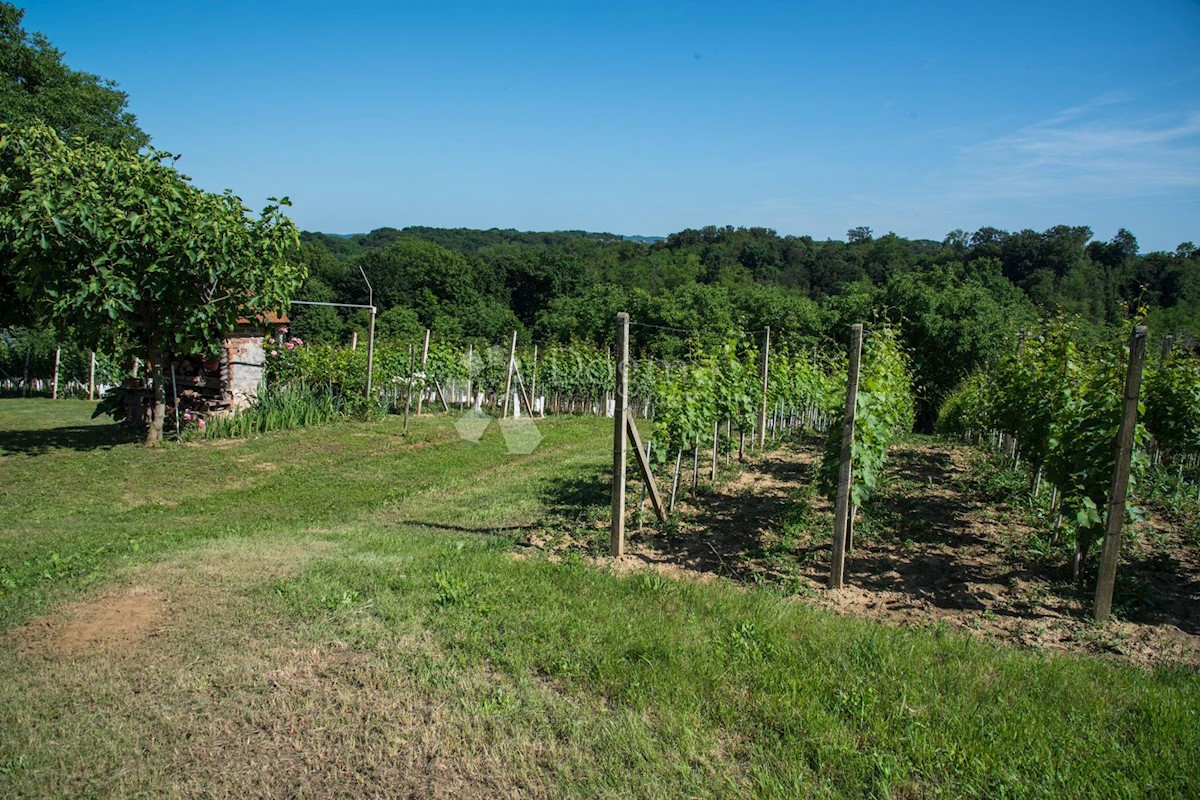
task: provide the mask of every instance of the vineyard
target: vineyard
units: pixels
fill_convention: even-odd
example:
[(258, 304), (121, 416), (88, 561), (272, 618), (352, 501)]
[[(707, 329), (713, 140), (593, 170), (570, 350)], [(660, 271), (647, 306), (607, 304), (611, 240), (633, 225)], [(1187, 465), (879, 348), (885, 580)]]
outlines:
[[(640, 524), (647, 493), (661, 520), (674, 511), (679, 495), (717, 483), (719, 465), (765, 449), (802, 430), (822, 435), (825, 447), (813, 483), (837, 505), (831, 585), (842, 586), (841, 562), (854, 544), (855, 522), (886, 467), (889, 447), (913, 429), (916, 398), (921, 392), (900, 329), (881, 323), (855, 333), (850, 347), (829, 340), (818, 346), (771, 340), (770, 329), (721, 333), (673, 330), (688, 342), (682, 359), (629, 358), (624, 371), (615, 350), (585, 342), (518, 347), (515, 333), (508, 345), (458, 345), (441, 341), (428, 330), (419, 342), (385, 341), (372, 348), (306, 344), (280, 327), (268, 337), (265, 385), (255, 405), (238, 413), (209, 417), (180, 403), (179, 436), (227, 438), (324, 423), (343, 417), (397, 413), (408, 417), (433, 412), (506, 416), (588, 415), (624, 418), (651, 420), (653, 432), (633, 449), (644, 487), (634, 509)], [(1023, 334), (995, 364), (968, 376), (941, 402), (937, 429), (998, 453), (1029, 472), (1028, 496), (1053, 522), (1052, 547), (1063, 533), (1074, 540), (1073, 575), (1082, 582), (1089, 553), (1104, 536), (1110, 513), (1129, 349), (1117, 341), (1088, 339), (1067, 319), (1053, 319), (1032, 335)], [(1200, 358), (1167, 340), (1140, 383), (1139, 421), (1129, 431), (1127, 489), (1136, 499), (1151, 464), (1156, 487), (1172, 472), (1175, 495), (1194, 491), (1200, 447)], [(66, 377), (63, 395), (88, 393), (82, 378), (88, 353), (52, 351), (48, 342), (10, 342), (45, 361), (51, 351)], [(122, 372), (112, 358), (100, 357), (89, 380), (119, 381)], [(614, 506), (613, 554), (622, 551), (623, 523)], [(659, 483), (669, 499), (659, 501)]]

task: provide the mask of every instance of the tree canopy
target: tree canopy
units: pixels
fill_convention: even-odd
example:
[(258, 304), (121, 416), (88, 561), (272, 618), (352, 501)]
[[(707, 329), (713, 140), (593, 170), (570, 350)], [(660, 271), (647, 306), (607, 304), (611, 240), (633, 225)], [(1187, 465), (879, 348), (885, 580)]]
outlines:
[(150, 137), (138, 127), (135, 116), (127, 110), (128, 95), (118, 89), (116, 83), (93, 74), (72, 69), (64, 63), (64, 54), (56, 48), (41, 33), (29, 33), (22, 28), (24, 11), (8, 3), (0, 2), (0, 119), (17, 128), (37, 121), (47, 124), (65, 139), (76, 137), (103, 143), (115, 148), (136, 150), (149, 144)]
[(77, 139), (67, 144), (50, 128), (39, 124), (17, 131), (0, 124), (0, 242), (11, 256), (16, 291), (35, 313), (74, 330), (81, 342), (94, 345), (102, 340), (125, 340), (145, 355), (154, 372), (157, 406), (148, 441), (160, 438), (163, 412), (162, 365), (171, 354), (216, 352), (223, 336), (242, 317), (283, 309), (306, 274), (289, 256), (298, 244), (297, 230), (280, 209), (286, 200), (268, 206), (255, 218), (233, 193), (213, 194), (199, 190), (172, 166), (169, 154), (152, 151), (138, 153)]

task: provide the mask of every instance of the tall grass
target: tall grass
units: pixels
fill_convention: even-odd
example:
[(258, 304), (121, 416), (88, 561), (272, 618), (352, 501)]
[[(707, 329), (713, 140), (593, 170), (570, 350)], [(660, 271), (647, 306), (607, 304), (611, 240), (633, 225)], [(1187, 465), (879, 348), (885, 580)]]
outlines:
[(258, 396), (249, 407), (228, 414), (214, 415), (207, 419), (203, 434), (204, 438), (240, 438), (268, 432), (314, 426), (331, 422), (348, 413), (348, 404), (345, 398), (328, 387), (314, 387), (303, 384), (285, 384), (271, 387)]

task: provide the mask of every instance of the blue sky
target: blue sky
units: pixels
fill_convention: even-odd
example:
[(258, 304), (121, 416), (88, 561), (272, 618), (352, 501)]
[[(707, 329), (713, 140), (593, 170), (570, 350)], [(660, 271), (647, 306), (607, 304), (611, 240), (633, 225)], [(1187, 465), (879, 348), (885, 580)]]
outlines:
[(271, 195), (289, 195), (297, 223), (305, 229), (346, 232), (410, 225), (595, 230), (658, 235), (707, 224), (762, 225), (785, 233), (840, 239), (851, 226), (939, 240), (953, 228), (1043, 229), (1056, 224), (1089, 225), (1103, 240), (1127, 226), (1147, 251), (1200, 240), (1200, 2), (1067, 2), (581, 3), (161, 3), (16, 0), (27, 9), (25, 27), (45, 33), (74, 66), (118, 81), (155, 146), (184, 156), (179, 165), (205, 189), (231, 188), (255, 208)]

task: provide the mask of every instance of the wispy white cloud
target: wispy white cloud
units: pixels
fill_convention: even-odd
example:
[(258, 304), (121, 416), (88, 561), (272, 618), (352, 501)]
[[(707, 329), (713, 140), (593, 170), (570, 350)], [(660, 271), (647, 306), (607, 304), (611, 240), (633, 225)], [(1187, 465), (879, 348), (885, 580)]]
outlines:
[(1112, 93), (1064, 111), (1005, 135), (962, 149), (955, 171), (955, 195), (963, 199), (1046, 198), (1057, 196), (1123, 197), (1148, 196), (1170, 191), (1200, 189), (1200, 109), (1171, 114), (1137, 114), (1131, 97)]

